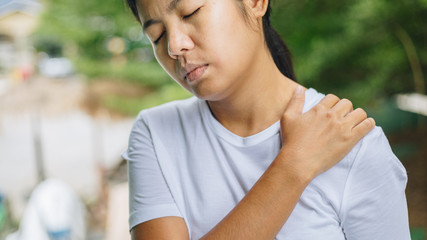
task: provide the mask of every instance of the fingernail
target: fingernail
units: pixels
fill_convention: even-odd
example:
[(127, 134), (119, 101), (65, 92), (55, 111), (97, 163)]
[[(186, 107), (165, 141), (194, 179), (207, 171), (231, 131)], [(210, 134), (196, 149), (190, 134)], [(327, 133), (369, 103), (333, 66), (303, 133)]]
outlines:
[(302, 94), (303, 90), (303, 87), (299, 85), (298, 85), (295, 91), (296, 91), (296, 94)]
[(369, 118), (371, 122), (374, 127), (376, 126), (376, 123), (374, 119), (373, 118)]

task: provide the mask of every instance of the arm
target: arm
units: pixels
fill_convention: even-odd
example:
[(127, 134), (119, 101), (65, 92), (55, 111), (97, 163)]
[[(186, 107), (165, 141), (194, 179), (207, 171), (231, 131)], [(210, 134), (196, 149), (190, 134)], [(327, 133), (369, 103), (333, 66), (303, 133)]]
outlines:
[(380, 239), (401, 240), (409, 240), (410, 237), (405, 189), (407, 181), (407, 174), (402, 164), (393, 153), (384, 134), (380, 128), (376, 128), (367, 135), (358, 145), (359, 149), (348, 177), (343, 198), (343, 204), (340, 213), (341, 224), (348, 240)]
[[(361, 110), (352, 111), (351, 103), (347, 100), (339, 100), (336, 96), (328, 95), (313, 109), (303, 114), (301, 114), (305, 96), (303, 91), (296, 91), (295, 95), (290, 103), (281, 120), (282, 137), (284, 144), (278, 156), (248, 193), (233, 210), (206, 235), (201, 239), (273, 239), (291, 214), (303, 191), (313, 178), (330, 168), (343, 158), (362, 137), (374, 127), (374, 121), (366, 118), (366, 114)], [(189, 239), (184, 219), (177, 220), (172, 217), (166, 217), (161, 220), (152, 220), (138, 225), (132, 231), (133, 239), (152, 239), (154, 235), (156, 239)], [(170, 232), (174, 235), (169, 237), (166, 232)]]
[[(291, 213), (299, 198), (310, 180), (295, 175), (285, 164), (281, 164), (280, 161), (275, 161), (268, 169), (238, 205), (210, 232), (203, 239), (268, 239), (264, 236), (268, 236), (272, 240)], [(136, 226), (131, 232), (132, 238), (134, 240), (152, 239), (179, 240), (189, 239), (187, 228), (183, 218), (175, 217), (164, 217), (145, 222)], [(282, 151), (280, 155), (284, 156), (286, 154)]]

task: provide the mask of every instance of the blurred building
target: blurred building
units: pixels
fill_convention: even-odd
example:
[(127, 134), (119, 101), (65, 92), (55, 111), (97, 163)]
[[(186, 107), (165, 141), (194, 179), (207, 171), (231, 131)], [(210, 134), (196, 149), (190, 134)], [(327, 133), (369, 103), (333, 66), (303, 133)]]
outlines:
[(37, 25), (37, 19), (43, 8), (43, 6), (38, 0), (2, 0), (0, 3), (0, 80), (8, 79), (18, 81), (24, 80), (30, 76), (34, 68), (34, 52), (30, 38)]

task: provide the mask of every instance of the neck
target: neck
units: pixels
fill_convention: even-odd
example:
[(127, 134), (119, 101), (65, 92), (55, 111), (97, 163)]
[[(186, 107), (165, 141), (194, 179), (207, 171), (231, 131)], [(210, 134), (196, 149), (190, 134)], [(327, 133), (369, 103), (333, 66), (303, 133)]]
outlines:
[(245, 137), (253, 135), (269, 127), (280, 119), (290, 100), (296, 87), (298, 84), (282, 75), (268, 52), (261, 56), (257, 62), (245, 76), (243, 81), (237, 81), (239, 86), (234, 86), (228, 95), (220, 100), (208, 102), (213, 114), (222, 125), (232, 132), (240, 136)]

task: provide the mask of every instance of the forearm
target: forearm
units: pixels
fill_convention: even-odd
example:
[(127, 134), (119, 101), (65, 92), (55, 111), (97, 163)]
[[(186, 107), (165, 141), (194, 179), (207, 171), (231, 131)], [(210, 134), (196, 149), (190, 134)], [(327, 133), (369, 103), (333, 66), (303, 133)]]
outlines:
[(310, 181), (312, 177), (301, 177), (288, 165), (282, 151), (248, 193), (230, 213), (208, 233), (202, 239), (206, 240), (213, 239), (274, 239), (292, 212), (302, 193)]

